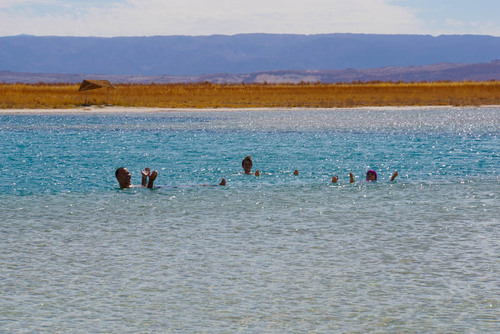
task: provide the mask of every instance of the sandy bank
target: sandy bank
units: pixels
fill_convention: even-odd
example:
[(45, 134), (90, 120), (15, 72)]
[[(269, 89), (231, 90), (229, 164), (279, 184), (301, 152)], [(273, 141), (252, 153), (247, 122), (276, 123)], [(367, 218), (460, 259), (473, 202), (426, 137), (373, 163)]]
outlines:
[(65, 109), (0, 109), (0, 114), (99, 114), (132, 113), (153, 113), (176, 112), (232, 112), (251, 111), (290, 110), (364, 110), (388, 110), (392, 109), (407, 110), (413, 110), (446, 109), (453, 108), (462, 109), (477, 108), (500, 109), (500, 105), (486, 105), (484, 106), (397, 106), (362, 107), (350, 108), (208, 108), (204, 109), (186, 108), (159, 108), (137, 107), (117, 107), (113, 106), (107, 107), (102, 107), (96, 106)]

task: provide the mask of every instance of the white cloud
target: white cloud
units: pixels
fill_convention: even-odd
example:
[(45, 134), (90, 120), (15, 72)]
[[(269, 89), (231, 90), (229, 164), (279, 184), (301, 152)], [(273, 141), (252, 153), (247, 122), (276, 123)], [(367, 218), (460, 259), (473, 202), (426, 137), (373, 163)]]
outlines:
[(312, 34), (344, 32), (354, 33), (419, 34), (487, 34), (500, 36), (500, 23), (494, 20), (478, 22), (471, 22), (463, 19), (446, 19), (446, 10), (440, 20), (421, 17), (422, 9), (414, 9), (403, 5), (408, 1), (384, 0), (199, 0), (92, 0), (82, 1), (44, 0), (0, 0), (0, 35), (32, 34), (37, 35), (94, 36), (188, 35), (234, 34), (255, 32)]
[[(45, 13), (35, 16), (1, 9), (15, 3), (14, 1), (0, 0), (0, 35), (30, 34), (41, 35), (105, 36), (173, 35), (177, 34), (190, 35), (229, 34), (258, 32), (275, 33), (297, 33), (308, 34), (341, 32), (362, 33), (418, 33), (422, 31), (421, 24), (410, 9), (393, 4), (387, 0), (253, 0), (249, 1), (207, 0), (146, 0), (108, 1), (106, 7), (97, 7), (98, 1), (88, 2), (84, 8), (81, 4), (68, 8), (68, 2), (52, 0), (44, 1), (60, 7), (57, 12)], [(34, 3), (29, 0), (20, 0), (26, 3)], [(15, 0), (16, 7), (21, 2)]]
[(45, 5), (55, 4), (59, 3), (63, 4), (65, 2), (61, 0), (0, 0), (0, 9), (5, 8), (10, 8), (24, 6)]

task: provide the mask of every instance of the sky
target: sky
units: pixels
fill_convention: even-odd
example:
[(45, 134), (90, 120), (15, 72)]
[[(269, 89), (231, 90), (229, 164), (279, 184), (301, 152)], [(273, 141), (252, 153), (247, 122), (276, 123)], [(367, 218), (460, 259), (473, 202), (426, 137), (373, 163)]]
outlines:
[(282, 33), (305, 34), (345, 33), (390, 34), (429, 34), (435, 36), (445, 34), (472, 34), (500, 36), (500, 0), (295, 0), (85, 0), (0, 0), (0, 36), (10, 36), (24, 34), (43, 36), (47, 35), (66, 36), (97, 36), (101, 37), (171, 35), (211, 35), (215, 34), (232, 35), (242, 33)]

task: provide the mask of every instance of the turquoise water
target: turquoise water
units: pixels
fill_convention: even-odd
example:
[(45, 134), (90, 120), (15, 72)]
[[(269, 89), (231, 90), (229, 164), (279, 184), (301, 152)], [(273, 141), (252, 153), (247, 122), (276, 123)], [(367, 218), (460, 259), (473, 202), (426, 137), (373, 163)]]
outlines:
[[(500, 332), (500, 233), (499, 229), (500, 141), (500, 108), (465, 108), (375, 109), (182, 112), (16, 114), (0, 113), (0, 289), (0, 332), (131, 332), (227, 332), (355, 332)], [(134, 183), (140, 183), (140, 170), (148, 166), (159, 171), (156, 189), (119, 189), (113, 171), (122, 165), (130, 169)], [(251, 154), (261, 177), (242, 175), (241, 160)], [(376, 169), (380, 179), (375, 183), (361, 182), (367, 169)], [(201, 187), (197, 184), (218, 184), (223, 176), (227, 181), (227, 187)], [(400, 175), (392, 184), (388, 180), (396, 169)], [(339, 184), (330, 183), (332, 175), (340, 175)], [(349, 185), (349, 171), (359, 182)]]

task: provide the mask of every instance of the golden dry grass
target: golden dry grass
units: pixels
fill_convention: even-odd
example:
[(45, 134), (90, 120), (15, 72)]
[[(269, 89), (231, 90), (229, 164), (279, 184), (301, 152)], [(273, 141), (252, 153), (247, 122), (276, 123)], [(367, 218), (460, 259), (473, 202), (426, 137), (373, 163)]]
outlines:
[[(148, 85), (128, 84), (117, 84), (115, 90), (109, 90), (109, 103), (116, 106), (133, 107), (194, 108), (243, 108), (266, 107), (313, 107), (318, 108), (376, 106), (405, 106), (450, 105), (458, 106), (475, 105), (500, 105), (500, 81), (481, 82), (386, 83), (382, 82), (339, 84), (222, 84), (201, 83), (197, 84), (152, 84)], [(78, 85), (68, 84), (45, 84), (0, 84), (0, 109), (25, 108), (72, 108), (83, 104), (85, 100), (85, 92), (78, 92)], [(106, 89), (88, 91), (88, 102), (93, 105), (106, 105)]]

